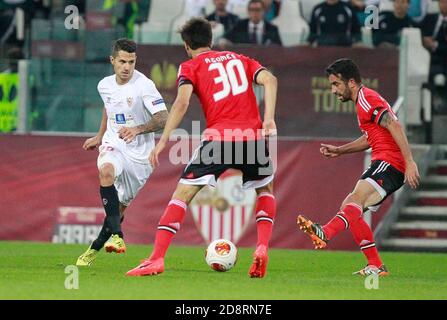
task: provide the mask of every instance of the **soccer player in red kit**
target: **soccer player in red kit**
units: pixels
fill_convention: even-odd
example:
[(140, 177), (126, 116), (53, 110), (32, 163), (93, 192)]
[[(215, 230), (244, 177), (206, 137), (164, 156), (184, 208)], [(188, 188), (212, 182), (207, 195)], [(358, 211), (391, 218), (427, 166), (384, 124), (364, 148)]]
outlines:
[(420, 179), (417, 166), (413, 158), (405, 133), (390, 106), (377, 92), (362, 85), (359, 69), (351, 59), (339, 59), (329, 66), (326, 70), (331, 85), (332, 91), (342, 102), (351, 101), (355, 102), (358, 122), (363, 135), (356, 140), (341, 146), (322, 144), (320, 151), (326, 158), (333, 158), (341, 155), (363, 151), (372, 148), (372, 160), (370, 166), (361, 176), (354, 189), (345, 199), (335, 217), (326, 224), (322, 226), (300, 215), (298, 217), (297, 222), (300, 228), (311, 237), (316, 249), (322, 249), (340, 232), (344, 229), (349, 229), (355, 241), (362, 251), (368, 262), (367, 266), (353, 274), (359, 274), (364, 276), (374, 274), (383, 276), (390, 274), (383, 264), (376, 247), (371, 229), (362, 216), (365, 209), (379, 205), (391, 194), (397, 190), (406, 182), (413, 188), (417, 187)]
[[(214, 186), (219, 176), (229, 168), (241, 170), (243, 175), (243, 188), (256, 188), (257, 199), (255, 208), (258, 238), (256, 249), (253, 255), (253, 262), (249, 270), (249, 276), (255, 278), (265, 277), (268, 260), (268, 247), (276, 211), (276, 201), (272, 192), (273, 184), (273, 168), (263, 136), (276, 135), (276, 125), (274, 119), (276, 101), (277, 81), (275, 77), (255, 60), (229, 51), (220, 52), (211, 50), (212, 33), (210, 23), (202, 18), (194, 18), (185, 23), (180, 32), (187, 54), (191, 59), (181, 64), (178, 73), (178, 93), (170, 113), (162, 136), (150, 156), (150, 161), (153, 166), (158, 165), (158, 157), (165, 147), (171, 133), (180, 123), (188, 107), (191, 96), (194, 92), (199, 98), (206, 117), (207, 127), (204, 132), (202, 141), (183, 173), (171, 200), (159, 222), (153, 253), (138, 266), (126, 274), (132, 276), (152, 275), (164, 272), (164, 258), (171, 241), (183, 222), (188, 204), (202, 187), (206, 185)], [(253, 83), (264, 86), (265, 114), (262, 122), (253, 88)]]

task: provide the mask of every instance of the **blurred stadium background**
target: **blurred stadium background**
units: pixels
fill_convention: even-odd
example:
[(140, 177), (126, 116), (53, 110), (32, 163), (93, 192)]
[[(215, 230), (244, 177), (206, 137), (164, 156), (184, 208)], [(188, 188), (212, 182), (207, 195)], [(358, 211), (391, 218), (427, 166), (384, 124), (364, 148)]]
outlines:
[[(162, 0), (126, 1), (1, 0), (0, 5), (1, 24), (0, 85), (0, 240), (22, 240), (64, 243), (88, 243), (95, 237), (104, 216), (97, 190), (96, 152), (84, 152), (81, 147), (83, 140), (98, 130), (103, 106), (96, 89), (98, 81), (113, 72), (108, 60), (111, 42), (120, 37), (131, 37), (139, 44), (137, 68), (154, 81), (169, 106), (174, 102), (176, 89), (175, 82), (178, 65), (187, 58), (176, 29), (192, 15), (207, 15), (214, 10), (213, 1)], [(278, 141), (278, 168), (276, 187), (278, 214), (272, 241), (274, 248), (311, 248), (310, 241), (295, 228), (296, 215), (301, 212), (321, 222), (331, 218), (370, 160), (368, 152), (329, 161), (318, 155), (320, 142), (343, 143), (359, 136), (353, 104), (340, 105), (332, 96), (323, 69), (336, 58), (351, 57), (359, 64), (365, 84), (377, 90), (392, 104), (399, 108), (398, 115), (405, 127), (422, 175), (422, 184), (416, 192), (405, 187), (384, 203), (380, 210), (368, 218), (375, 231), (377, 242), (382, 249), (402, 251), (447, 252), (447, 109), (445, 72), (430, 76), (430, 52), (424, 49), (420, 27), (402, 29), (398, 46), (374, 46), (370, 27), (361, 27), (361, 43), (351, 47), (327, 46), (307, 46), (311, 11), (318, 0), (282, 0), (271, 22), (277, 26), (284, 46), (271, 46), (234, 44), (231, 49), (257, 58), (279, 78), (279, 93), (277, 109)], [(240, 246), (253, 246), (256, 238), (256, 229), (251, 214), (255, 200), (249, 192), (245, 194), (229, 179), (224, 179), (217, 194), (210, 191), (195, 203), (174, 243), (184, 245), (202, 245), (218, 237), (230, 238)], [(123, 226), (128, 243), (152, 243), (155, 233), (155, 227), (172, 192), (183, 166), (170, 164), (166, 153), (161, 165), (129, 209)], [(191, 120), (203, 120), (198, 102), (194, 101), (182, 126), (191, 131)], [(342, 234), (330, 249), (357, 250), (349, 234)], [(247, 16), (246, 1), (233, 1), (232, 12), (243, 18)], [(439, 14), (437, 1), (418, 1), (426, 3), (426, 14)], [(216, 46), (224, 35), (222, 25), (214, 29)], [(392, 11), (392, 2), (380, 1), (379, 6), (383, 11)], [(70, 6), (76, 6), (80, 16), (70, 19)], [(67, 18), (78, 28), (66, 29)], [(223, 197), (230, 206), (218, 204)]]

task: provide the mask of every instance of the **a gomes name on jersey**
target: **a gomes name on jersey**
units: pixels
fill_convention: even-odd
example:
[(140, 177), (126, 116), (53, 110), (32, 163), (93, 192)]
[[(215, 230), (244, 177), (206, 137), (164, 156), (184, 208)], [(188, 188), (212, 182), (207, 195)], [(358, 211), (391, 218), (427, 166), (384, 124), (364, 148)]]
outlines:
[(234, 54), (228, 53), (228, 54), (216, 57), (205, 58), (204, 60), (206, 64), (220, 62), (233, 59), (236, 59), (236, 57)]

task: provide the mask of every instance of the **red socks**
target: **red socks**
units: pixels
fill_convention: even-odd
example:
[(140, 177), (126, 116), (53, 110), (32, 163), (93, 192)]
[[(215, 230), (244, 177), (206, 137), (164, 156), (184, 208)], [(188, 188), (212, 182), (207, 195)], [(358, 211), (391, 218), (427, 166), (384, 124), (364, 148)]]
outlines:
[(380, 267), (382, 263), (375, 245), (373, 234), (369, 226), (362, 217), (363, 211), (361, 207), (354, 203), (349, 203), (327, 224), (323, 228), (325, 234), (328, 239), (332, 239), (337, 234), (344, 229), (350, 229), (350, 230), (355, 241), (366, 257), (368, 261), (368, 265), (373, 265)]
[(358, 205), (354, 203), (349, 203), (345, 205), (345, 206), (332, 220), (323, 227), (324, 232), (326, 236), (329, 240), (331, 239), (341, 231), (344, 229), (349, 229), (350, 223), (360, 218), (363, 212), (362, 208)]
[(371, 229), (362, 217), (351, 223), (350, 230), (355, 241), (362, 251), (368, 261), (368, 265), (374, 265), (379, 268), (382, 264), (378, 251), (375, 245), (373, 234)]
[(151, 255), (150, 259), (154, 260), (165, 256), (172, 239), (176, 233), (180, 228), (185, 216), (185, 214), (187, 207), (186, 203), (180, 200), (172, 199), (169, 203), (162, 217), (161, 218), (158, 226), (155, 241), (153, 253)]
[[(169, 202), (169, 203), (158, 225), (153, 253), (151, 255), (150, 259), (153, 260), (164, 257), (173, 237), (179, 229), (184, 219), (187, 206), (183, 201), (174, 199)], [(256, 215), (258, 238), (257, 246), (262, 245), (268, 246), (269, 241), (271, 237), (274, 219), (276, 212), (276, 202), (275, 197), (271, 194), (266, 192), (258, 195), (255, 211)]]
[(274, 220), (276, 213), (276, 201), (275, 197), (271, 194), (267, 192), (263, 192), (258, 195), (256, 205), (255, 212), (256, 216), (258, 239), (257, 246), (262, 245), (268, 246), (269, 241), (271, 237)]

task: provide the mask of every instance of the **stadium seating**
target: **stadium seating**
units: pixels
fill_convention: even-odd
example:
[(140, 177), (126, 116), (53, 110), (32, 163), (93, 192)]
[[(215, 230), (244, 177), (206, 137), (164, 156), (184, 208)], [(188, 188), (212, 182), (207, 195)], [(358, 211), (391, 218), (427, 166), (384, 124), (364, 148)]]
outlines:
[(372, 29), (369, 27), (363, 27), (361, 28), (362, 38), (362, 42), (364, 46), (368, 48), (372, 48), (374, 47), (372, 37)]
[(402, 30), (401, 49), (401, 67), (405, 67), (405, 72), (400, 80), (406, 88), (405, 104), (406, 112), (406, 123), (410, 125), (418, 125), (422, 124), (421, 117), (422, 98), (421, 100), (422, 85), (427, 82), (429, 73), (430, 56), (427, 50), (423, 47), (421, 39), (421, 31), (417, 28), (406, 28)]
[(438, 1), (430, 1), (429, 4), (427, 12), (428, 14), (439, 13), (439, 5)]
[(65, 19), (61, 18), (55, 18), (51, 20), (52, 26), (52, 39), (54, 40), (67, 41), (77, 41), (78, 39), (78, 30), (74, 29), (66, 29), (65, 26)]
[(179, 16), (174, 19), (172, 23), (172, 27), (169, 34), (168, 43), (172, 45), (178, 44), (182, 44), (183, 42), (178, 31), (179, 28), (190, 18), (189, 15), (184, 12)]
[(33, 19), (31, 22), (31, 38), (33, 41), (36, 40), (49, 40), (51, 37), (51, 24), (49, 20), (43, 19)]
[(235, 2), (231, 5), (230, 6), (229, 11), (236, 15), (237, 15), (242, 19), (247, 18), (248, 15), (247, 10), (247, 2), (243, 1), (233, 1)]
[(219, 23), (215, 25), (212, 30), (213, 34), (213, 44), (217, 44), (220, 38), (222, 38), (225, 32), (224, 27), (222, 24)]
[(307, 35), (309, 31), (309, 27), (306, 21), (301, 17), (300, 10), (299, 2), (295, 0), (282, 0), (282, 7), (279, 16), (272, 20), (272, 23), (278, 27), (283, 45), (287, 47), (288, 46), (298, 45), (304, 42)]
[(301, 14), (304, 19), (308, 22), (310, 22), (313, 9), (315, 6), (323, 2), (325, 0), (298, 0), (300, 4)]
[(393, 2), (390, 0), (380, 0), (379, 6), (380, 12), (387, 11), (393, 11)]
[(86, 61), (105, 61), (110, 54), (110, 47), (113, 40), (120, 38), (125, 36), (125, 31), (122, 26), (118, 26), (113, 29), (108, 29), (96, 31), (89, 31), (85, 36), (85, 57)]
[(206, 15), (208, 15), (212, 13), (215, 9), (214, 5), (213, 0), (207, 0), (206, 7), (205, 6), (205, 11)]
[(170, 44), (172, 27), (173, 22), (179, 20), (183, 14), (185, 4), (184, 0), (152, 0), (149, 14), (148, 21), (140, 25), (135, 27), (134, 37), (137, 42), (149, 44)]

